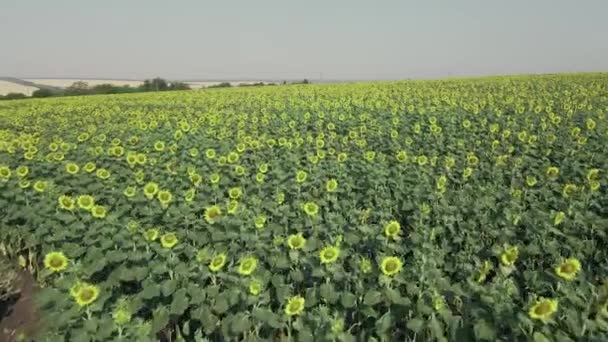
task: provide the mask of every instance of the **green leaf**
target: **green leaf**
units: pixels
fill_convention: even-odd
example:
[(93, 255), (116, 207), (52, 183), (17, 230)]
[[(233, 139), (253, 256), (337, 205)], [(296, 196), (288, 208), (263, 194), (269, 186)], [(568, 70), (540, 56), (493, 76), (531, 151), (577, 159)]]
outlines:
[(390, 312), (387, 312), (376, 321), (375, 325), (376, 331), (378, 336), (382, 336), (390, 331), (393, 325), (393, 321), (392, 316)]
[(545, 335), (540, 332), (536, 331), (538, 332), (534, 332), (533, 337), (533, 341), (536, 342), (550, 342), (552, 341), (545, 336)]
[(162, 285), (162, 290), (163, 296), (168, 297), (172, 295), (175, 291), (177, 286), (177, 280), (173, 279), (172, 279), (165, 281)]
[(244, 332), (250, 329), (251, 325), (251, 323), (248, 316), (242, 313), (239, 313), (233, 317), (231, 324), (231, 328), (234, 333), (239, 334)]
[(382, 300), (382, 294), (379, 292), (375, 290), (368, 290), (364, 297), (363, 302), (366, 305), (373, 306), (381, 302)]
[(151, 284), (146, 286), (145, 286), (142, 292), (141, 293), (141, 297), (144, 299), (151, 299), (160, 296), (161, 290), (160, 285), (156, 284)]
[(349, 292), (344, 292), (341, 297), (341, 304), (346, 308), (352, 308), (356, 306), (356, 303), (357, 299), (355, 295)]
[(155, 333), (163, 329), (168, 325), (170, 316), (169, 317), (169, 313), (166, 309), (162, 308), (159, 308), (154, 311), (151, 326), (152, 332)]
[(229, 304), (227, 299), (223, 297), (218, 297), (216, 300), (214, 305), (213, 308), (214, 309), (216, 313), (221, 314), (225, 313), (229, 308)]
[(414, 319), (410, 319), (406, 324), (406, 327), (416, 333), (420, 333), (422, 330), (425, 324), (424, 320), (419, 318), (412, 318)]
[(171, 304), (170, 313), (174, 315), (181, 315), (185, 312), (188, 307), (189, 303), (189, 299), (186, 293), (186, 290), (182, 288), (183, 289), (181, 289), (174, 293), (172, 302)]
[(489, 323), (484, 320), (480, 320), (475, 323), (474, 328), (474, 332), (476, 339), (481, 340), (490, 340), (492, 341), (496, 339), (496, 333), (494, 328)]

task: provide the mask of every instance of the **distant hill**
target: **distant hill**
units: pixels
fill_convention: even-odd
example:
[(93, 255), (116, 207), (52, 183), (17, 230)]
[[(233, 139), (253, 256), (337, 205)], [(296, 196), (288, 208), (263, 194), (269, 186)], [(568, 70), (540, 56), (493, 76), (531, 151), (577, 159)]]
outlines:
[(26, 86), (39, 88), (37, 89), (46, 89), (52, 91), (59, 91), (62, 89), (57, 87), (46, 85), (40, 84), (16, 78), (10, 77), (0, 77), (0, 81), (4, 81)]

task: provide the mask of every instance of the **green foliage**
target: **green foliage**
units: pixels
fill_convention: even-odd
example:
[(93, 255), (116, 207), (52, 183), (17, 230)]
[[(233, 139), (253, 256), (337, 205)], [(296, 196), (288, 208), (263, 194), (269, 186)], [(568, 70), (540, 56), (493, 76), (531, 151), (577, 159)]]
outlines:
[[(53, 323), (44, 334), (51, 340), (149, 340), (161, 335), (189, 340), (311, 340), (366, 341), (439, 340), (444, 341), (605, 340), (608, 335), (608, 259), (607, 210), (608, 74), (576, 75), (271, 87), (247, 87), (205, 92), (169, 92), (123, 96), (40, 99), (32, 105), (26, 101), (2, 102), (0, 111), (0, 240), (10, 258), (26, 257), (34, 266), (42, 289), (38, 301)], [(66, 268), (54, 272), (46, 255), (61, 251), (69, 260)], [(80, 195), (91, 195), (101, 210), (90, 209)]]

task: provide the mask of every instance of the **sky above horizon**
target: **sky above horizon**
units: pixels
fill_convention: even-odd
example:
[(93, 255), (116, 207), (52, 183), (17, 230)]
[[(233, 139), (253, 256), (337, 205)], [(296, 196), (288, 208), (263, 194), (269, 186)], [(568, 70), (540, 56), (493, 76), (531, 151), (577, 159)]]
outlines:
[(235, 1), (177, 0), (173, 1), (135, 0), (76, 1), (72, 0), (1, 0), (0, 5), (0, 31), (3, 35), (0, 51), (0, 75), (24, 78), (86, 78), (139, 79), (157, 76), (173, 79), (362, 79), (395, 79), (592, 71), (608, 71), (608, 0), (523, 0), (495, 1), (481, 0), (439, 1), (377, 0), (290, 1), (286, 0)]

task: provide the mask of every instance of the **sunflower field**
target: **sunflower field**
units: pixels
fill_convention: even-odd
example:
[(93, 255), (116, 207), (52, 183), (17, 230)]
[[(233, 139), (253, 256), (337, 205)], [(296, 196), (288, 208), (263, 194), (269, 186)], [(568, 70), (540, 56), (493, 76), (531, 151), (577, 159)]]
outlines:
[(40, 286), (37, 301), (45, 323), (37, 341), (148, 341), (157, 339), (195, 341), (518, 341), (606, 341), (608, 330), (608, 73), (319, 85), (297, 85), (11, 101), (0, 103), (0, 252), (34, 273)]

